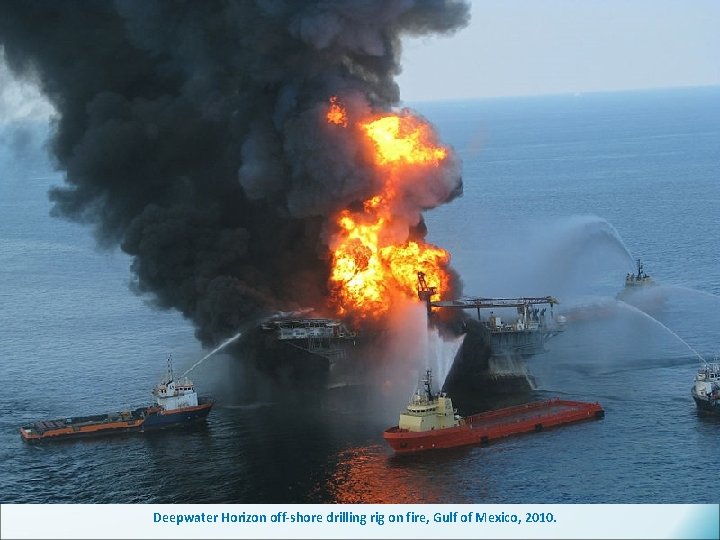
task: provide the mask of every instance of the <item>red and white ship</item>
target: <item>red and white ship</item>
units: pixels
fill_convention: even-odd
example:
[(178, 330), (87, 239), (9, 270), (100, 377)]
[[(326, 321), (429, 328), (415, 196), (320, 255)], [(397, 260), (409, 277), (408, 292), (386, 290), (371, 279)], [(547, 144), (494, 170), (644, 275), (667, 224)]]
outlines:
[(521, 433), (541, 431), (546, 428), (589, 419), (599, 419), (604, 417), (604, 411), (600, 404), (556, 399), (535, 402), (481, 413), (466, 417), (459, 416), (453, 406), (450, 397), (443, 393), (433, 393), (431, 371), (427, 370), (420, 386), (410, 400), (406, 408), (400, 415), (399, 424), (384, 431), (384, 438), (397, 453), (405, 453), (475, 444), (485, 444), (492, 440)]

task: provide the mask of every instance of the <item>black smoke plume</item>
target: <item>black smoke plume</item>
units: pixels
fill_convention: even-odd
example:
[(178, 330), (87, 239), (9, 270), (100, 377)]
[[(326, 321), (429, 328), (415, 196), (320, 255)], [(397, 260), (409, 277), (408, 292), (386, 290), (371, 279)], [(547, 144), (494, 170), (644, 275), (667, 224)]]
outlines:
[[(324, 305), (327, 294), (328, 259), (326, 246), (328, 217), (370, 195), (378, 180), (349, 135), (339, 135), (323, 120), (329, 97), (336, 94), (347, 106), (349, 114), (386, 110), (399, 102), (399, 89), (393, 78), (400, 72), (400, 36), (453, 32), (469, 22), (468, 4), (456, 0), (216, 1), (34, 1), (0, 2), (0, 42), (8, 65), (17, 76), (34, 80), (57, 110), (50, 147), (57, 166), (66, 172), (65, 186), (50, 191), (56, 215), (93, 224), (101, 246), (118, 245), (131, 256), (138, 290), (152, 293), (161, 306), (176, 308), (196, 323), (200, 339), (208, 343), (233, 332), (244, 318), (269, 310)], [(447, 201), (459, 192), (460, 182), (456, 165), (431, 187), (435, 200), (417, 196), (425, 208)]]

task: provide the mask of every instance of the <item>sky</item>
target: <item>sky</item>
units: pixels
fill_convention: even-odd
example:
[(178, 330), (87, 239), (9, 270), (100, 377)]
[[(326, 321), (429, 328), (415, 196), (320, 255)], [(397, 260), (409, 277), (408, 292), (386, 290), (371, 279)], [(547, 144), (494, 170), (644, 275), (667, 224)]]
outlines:
[(474, 0), (472, 4), (472, 19), (470, 25), (452, 36), (405, 40), (402, 60), (403, 72), (398, 78), (403, 101), (451, 100), (484, 97), (575, 93), (668, 87), (720, 85), (720, 0)]
[(49, 103), (42, 95), (37, 86), (32, 83), (16, 79), (5, 66), (4, 56), (0, 47), (0, 123), (7, 121), (20, 120), (31, 120), (47, 118), (53, 110)]

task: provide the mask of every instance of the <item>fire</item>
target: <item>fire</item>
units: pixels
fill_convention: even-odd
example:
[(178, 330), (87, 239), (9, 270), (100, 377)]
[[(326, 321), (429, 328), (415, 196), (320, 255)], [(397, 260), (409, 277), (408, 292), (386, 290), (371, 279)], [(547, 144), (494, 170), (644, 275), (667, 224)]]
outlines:
[(361, 125), (373, 142), (377, 151), (376, 160), (379, 165), (406, 163), (411, 164), (429, 164), (436, 165), (447, 156), (447, 150), (441, 147), (433, 146), (428, 142), (432, 134), (430, 126), (419, 122), (413, 117), (391, 115)]
[[(409, 297), (417, 297), (417, 271), (424, 272), (429, 286), (436, 287), (440, 296), (449, 289), (449, 276), (447, 269), (450, 258), (449, 253), (443, 249), (423, 242), (409, 239), (409, 225), (403, 225), (397, 215), (400, 193), (412, 180), (409, 176), (440, 166), (449, 153), (447, 149), (434, 143), (434, 136), (430, 125), (404, 111), (402, 114), (387, 114), (357, 122), (357, 127), (384, 182), (380, 192), (364, 201), (362, 211), (343, 210), (336, 218), (338, 230), (333, 248), (330, 281), (336, 308), (340, 314), (352, 314), (362, 317), (379, 317), (386, 313), (397, 294)], [(331, 98), (327, 118), (329, 123), (347, 126), (347, 113), (336, 98)], [(407, 231), (400, 241), (392, 236), (399, 227)]]
[(347, 127), (347, 115), (345, 109), (340, 105), (336, 96), (330, 97), (330, 107), (327, 113), (327, 119), (328, 123), (339, 125), (343, 127)]

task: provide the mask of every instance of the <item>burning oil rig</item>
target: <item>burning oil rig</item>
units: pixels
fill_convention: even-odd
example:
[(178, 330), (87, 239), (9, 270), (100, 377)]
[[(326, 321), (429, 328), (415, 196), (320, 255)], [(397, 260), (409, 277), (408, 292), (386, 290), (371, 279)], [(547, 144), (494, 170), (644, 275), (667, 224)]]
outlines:
[[(553, 325), (546, 318), (547, 306), (551, 308), (560, 302), (554, 297), (488, 298), (472, 297), (446, 301), (432, 301), (431, 299), (436, 293), (434, 288), (427, 285), (422, 272), (418, 272), (418, 297), (426, 303), (429, 319), (433, 314), (433, 308), (464, 310), (477, 310), (477, 327), (481, 329), (484, 335), (484, 339), (490, 347), (493, 356), (515, 355), (525, 358), (544, 352), (547, 340), (563, 331), (566, 321), (563, 316), (559, 316)], [(495, 310), (513, 308), (517, 311), (517, 317), (509, 322), (492, 310), (487, 318), (482, 316), (481, 310), (486, 309)]]
[[(552, 296), (513, 298), (464, 298), (456, 300), (432, 301), (437, 289), (428, 285), (422, 272), (418, 272), (418, 297), (426, 303), (429, 323), (441, 326), (447, 325), (436, 316), (438, 312), (476, 310), (477, 318), (465, 315), (450, 317), (461, 324), (450, 325), (456, 332), (466, 335), (455, 359), (444, 386), (462, 401), (464, 395), (482, 394), (487, 396), (522, 393), (532, 389), (533, 381), (525, 366), (525, 360), (535, 355), (545, 352), (545, 343), (565, 329), (564, 316), (553, 317), (551, 309), (559, 301)], [(328, 388), (365, 384), (364, 376), (367, 367), (361, 359), (370, 342), (378, 339), (377, 332), (352, 330), (344, 321), (330, 318), (303, 317), (308, 312), (281, 313), (263, 321), (256, 329), (256, 361), (260, 370), (291, 380), (313, 380)], [(545, 315), (549, 306), (550, 316)]]
[(308, 381), (319, 382), (327, 388), (360, 384), (361, 368), (356, 358), (362, 344), (357, 331), (349, 329), (343, 321), (327, 318), (303, 317), (304, 311), (296, 313), (282, 313), (269, 318), (257, 326), (254, 335), (254, 355), (258, 369), (279, 378), (294, 381)]
[[(476, 310), (477, 318), (462, 316), (462, 331), (465, 335), (462, 345), (458, 351), (444, 385), (444, 389), (454, 395), (459, 403), (472, 401), (477, 404), (477, 397), (481, 396), (490, 401), (497, 397), (524, 393), (534, 388), (534, 380), (525, 363), (528, 358), (545, 352), (545, 345), (547, 341), (565, 330), (566, 318), (561, 315), (555, 318), (552, 309), (559, 301), (553, 297), (487, 298), (474, 297), (445, 301), (433, 301), (432, 297), (436, 294), (435, 288), (427, 285), (422, 272), (418, 272), (418, 297), (426, 303), (429, 323), (433, 321), (435, 312), (439, 310)], [(507, 317), (496, 314), (496, 310), (501, 310)], [(487, 316), (483, 316), (483, 310), (491, 310)], [(550, 317), (545, 316), (549, 306)]]

